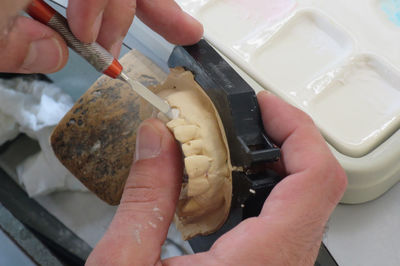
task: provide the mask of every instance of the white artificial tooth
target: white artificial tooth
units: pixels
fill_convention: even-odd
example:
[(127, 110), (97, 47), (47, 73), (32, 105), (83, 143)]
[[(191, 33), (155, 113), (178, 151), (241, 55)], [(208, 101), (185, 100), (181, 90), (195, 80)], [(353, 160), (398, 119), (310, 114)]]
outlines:
[(184, 159), (185, 167), (186, 170), (190, 181), (190, 178), (198, 177), (206, 175), (211, 165), (211, 161), (212, 161), (209, 157), (202, 155), (196, 155), (192, 156), (189, 156)]
[(182, 143), (184, 143), (194, 139), (198, 136), (199, 129), (200, 128), (194, 125), (181, 125), (183, 126), (178, 126), (173, 129), (173, 132), (176, 139)]
[(201, 140), (193, 140), (182, 144), (182, 150), (185, 156), (187, 157), (189, 156), (202, 154), (203, 150), (203, 141)]

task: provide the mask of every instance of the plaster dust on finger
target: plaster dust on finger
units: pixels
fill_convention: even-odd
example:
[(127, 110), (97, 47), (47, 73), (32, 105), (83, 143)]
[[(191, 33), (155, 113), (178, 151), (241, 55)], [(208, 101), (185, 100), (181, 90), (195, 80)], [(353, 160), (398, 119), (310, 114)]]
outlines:
[(141, 244), (142, 242), (141, 238), (141, 234), (142, 228), (143, 228), (141, 224), (137, 224), (136, 223), (135, 228), (133, 232), (134, 237), (137, 243), (137, 244)]
[(162, 222), (164, 219), (165, 218), (161, 215), (160, 211), (162, 211), (156, 206), (152, 209), (157, 219)]
[(6, 39), (8, 35), (12, 29), (17, 18), (19, 17), (21, 10), (29, 4), (29, 0), (2, 0), (1, 4), (0, 15), (0, 45), (6, 42)]
[(157, 225), (154, 223), (150, 221), (148, 221), (148, 223), (151, 227), (155, 229), (156, 227), (157, 229)]

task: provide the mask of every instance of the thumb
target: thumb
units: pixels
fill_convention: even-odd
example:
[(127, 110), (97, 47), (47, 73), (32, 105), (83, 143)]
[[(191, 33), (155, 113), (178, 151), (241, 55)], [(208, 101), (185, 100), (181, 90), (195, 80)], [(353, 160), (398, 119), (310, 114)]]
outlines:
[(0, 36), (0, 61), (0, 72), (33, 73), (51, 73), (60, 70), (66, 64), (68, 57), (68, 50), (64, 41), (57, 33), (50, 28), (34, 20), (22, 16), (17, 18), (9, 29), (0, 29), (0, 31), (5, 31), (7, 34)]
[(144, 122), (139, 128), (137, 138), (135, 160), (125, 186), (120, 205), (114, 218), (106, 234), (96, 247), (88, 259), (87, 264), (100, 265), (107, 265), (111, 264), (120, 265), (155, 265), (160, 259), (161, 247), (166, 238), (169, 226), (173, 217), (181, 185), (182, 171), (182, 157), (179, 149), (172, 135), (160, 121), (152, 119)]

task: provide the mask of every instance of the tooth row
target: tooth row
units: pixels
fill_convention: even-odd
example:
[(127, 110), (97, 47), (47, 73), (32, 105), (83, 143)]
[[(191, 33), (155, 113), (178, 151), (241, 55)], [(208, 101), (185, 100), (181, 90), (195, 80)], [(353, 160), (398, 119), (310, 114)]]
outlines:
[(193, 197), (195, 197), (205, 193), (210, 189), (210, 184), (208, 178), (208, 172), (211, 166), (212, 161), (210, 157), (203, 155), (203, 141), (199, 138), (201, 137), (199, 133), (200, 129), (198, 126), (188, 124), (183, 118), (176, 118), (167, 123), (167, 127), (172, 131), (175, 137), (182, 145), (182, 150), (185, 156), (184, 160), (185, 170), (189, 178), (188, 180), (187, 189), (185, 189), (185, 193), (189, 198), (188, 200), (182, 208), (183, 214), (188, 214), (194, 211), (205, 207), (198, 204)]

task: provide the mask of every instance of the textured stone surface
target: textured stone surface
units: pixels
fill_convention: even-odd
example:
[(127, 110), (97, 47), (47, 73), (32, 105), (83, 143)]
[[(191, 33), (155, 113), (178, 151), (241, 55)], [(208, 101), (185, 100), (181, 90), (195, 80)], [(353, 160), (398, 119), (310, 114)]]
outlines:
[[(59, 160), (89, 189), (103, 200), (110, 204), (115, 205), (119, 203), (125, 182), (132, 164), (136, 138), (136, 131), (141, 121), (139, 117), (139, 106), (141, 101), (137, 94), (126, 83), (103, 76), (75, 103), (72, 109), (68, 112), (55, 129), (51, 137), (51, 144)], [(132, 51), (121, 59), (124, 70), (130, 77), (138, 80), (147, 86), (154, 85), (164, 80), (167, 75), (159, 68), (137, 51)]]

